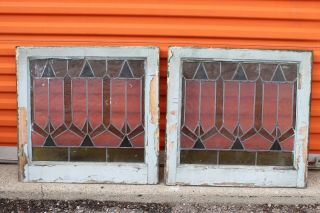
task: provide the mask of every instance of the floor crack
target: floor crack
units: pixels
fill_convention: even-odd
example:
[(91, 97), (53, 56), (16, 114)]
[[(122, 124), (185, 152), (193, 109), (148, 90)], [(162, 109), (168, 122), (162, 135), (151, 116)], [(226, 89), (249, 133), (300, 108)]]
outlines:
[(44, 195), (43, 186), (42, 184), (40, 185), (41, 191), (41, 198), (44, 199)]

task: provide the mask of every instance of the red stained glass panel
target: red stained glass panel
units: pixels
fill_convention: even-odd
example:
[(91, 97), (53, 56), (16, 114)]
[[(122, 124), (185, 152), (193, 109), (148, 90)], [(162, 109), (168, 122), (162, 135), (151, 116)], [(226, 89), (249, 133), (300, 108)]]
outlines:
[(51, 146), (72, 148), (73, 147), (124, 148), (144, 148), (144, 102), (143, 98), (144, 72), (144, 60), (112, 60), (99, 58), (99, 60), (75, 59), (33, 59), (30, 63), (30, 72), (32, 85), (31, 89), (32, 115), (32, 128), (31, 137), (33, 147), (44, 147)]
[[(296, 93), (294, 92), (296, 81), (296, 64), (286, 64), (285, 69), (280, 64), (266, 64), (262, 62), (234, 62), (220, 61), (210, 62), (192, 61), (188, 60), (182, 67), (183, 78), (182, 93), (182, 112), (180, 143), (182, 149), (198, 149), (229, 150), (263, 152), (267, 151), (292, 152), (294, 143), (295, 125), (294, 117), (295, 97)], [(215, 65), (215, 78), (208, 78), (208, 67), (202, 65), (205, 63), (220, 64), (220, 67)]]

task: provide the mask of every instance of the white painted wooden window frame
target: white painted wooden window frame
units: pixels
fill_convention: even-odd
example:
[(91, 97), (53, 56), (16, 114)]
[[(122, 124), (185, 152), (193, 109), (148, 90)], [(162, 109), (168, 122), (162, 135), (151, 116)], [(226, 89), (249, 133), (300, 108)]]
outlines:
[[(306, 187), (307, 165), (308, 142), (309, 132), (309, 116), (311, 85), (311, 76), (312, 52), (306, 51), (259, 50), (257, 49), (233, 49), (211, 48), (179, 47), (170, 47), (168, 58), (169, 61), (167, 87), (167, 111), (166, 144), (166, 184), (171, 185), (181, 184), (190, 185), (236, 186), (281, 187)], [(182, 88), (182, 59), (209, 59), (231, 61), (266, 61), (289, 62), (295, 62), (299, 63), (299, 68), (297, 82), (296, 121), (296, 132), (294, 142), (294, 158), (293, 167), (267, 166), (208, 165), (188, 164), (180, 164), (180, 123)]]
[[(141, 184), (154, 184), (158, 183), (158, 172), (159, 118), (159, 51), (158, 47), (17, 47), (17, 86), (18, 118), (18, 142), (19, 178), (21, 181), (44, 182), (65, 182), (88, 183), (118, 183)], [(146, 62), (145, 73), (145, 116), (145, 162), (141, 163), (79, 162), (34, 161), (32, 161), (31, 131), (30, 96), (30, 74), (28, 66), (28, 57), (37, 58), (56, 58), (79, 57), (131, 58), (145, 58)]]

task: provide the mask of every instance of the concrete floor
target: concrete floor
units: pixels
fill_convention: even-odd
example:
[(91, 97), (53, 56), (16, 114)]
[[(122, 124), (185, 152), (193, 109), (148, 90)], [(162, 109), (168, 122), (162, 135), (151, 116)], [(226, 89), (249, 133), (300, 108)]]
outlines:
[(308, 176), (308, 186), (306, 189), (284, 188), (248, 188), (226, 187), (208, 187), (186, 186), (165, 186), (164, 184), (154, 185), (129, 185), (107, 184), (72, 184), (50, 183), (22, 183), (17, 181), (17, 165), (4, 164), (0, 164), (0, 198), (21, 199), (53, 199), (64, 200), (87, 199), (98, 200), (136, 202), (150, 202), (173, 203), (187, 202), (198, 203), (255, 203), (259, 204), (263, 203), (284, 204), (301, 204), (320, 203), (320, 171), (309, 171)]

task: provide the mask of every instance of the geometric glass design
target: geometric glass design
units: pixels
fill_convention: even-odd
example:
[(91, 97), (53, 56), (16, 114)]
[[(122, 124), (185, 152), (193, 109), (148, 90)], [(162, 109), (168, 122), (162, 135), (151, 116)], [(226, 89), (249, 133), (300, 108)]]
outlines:
[[(70, 58), (66, 59), (50, 58), (48, 59), (35, 59), (29, 60), (29, 64), (31, 84), (31, 123), (32, 129), (31, 134), (34, 160), (94, 161), (113, 161), (110, 156), (118, 155), (117, 159), (121, 161), (144, 161), (144, 140), (145, 136), (144, 113), (144, 90), (145, 60), (131, 59), (114, 59)], [(133, 149), (129, 152), (123, 149)]]
[[(212, 156), (217, 159), (215, 163), (226, 164), (236, 157), (240, 161), (231, 164), (245, 164), (255, 165), (259, 164), (260, 158), (264, 157), (270, 152), (278, 152), (280, 157), (291, 158), (285, 164), (293, 165), (292, 154), (294, 146), (296, 106), (296, 92), (298, 63), (291, 63), (233, 61), (182, 60), (182, 94), (180, 135), (181, 163), (185, 161), (189, 163), (191, 158), (200, 158), (196, 151), (205, 151), (207, 157), (212, 149)], [(206, 160), (212, 164), (212, 160), (208, 156)], [(244, 154), (234, 154), (240, 151)], [(190, 157), (188, 161), (186, 155)], [(199, 159), (194, 161), (199, 163)]]

